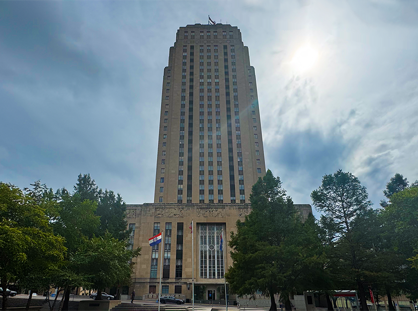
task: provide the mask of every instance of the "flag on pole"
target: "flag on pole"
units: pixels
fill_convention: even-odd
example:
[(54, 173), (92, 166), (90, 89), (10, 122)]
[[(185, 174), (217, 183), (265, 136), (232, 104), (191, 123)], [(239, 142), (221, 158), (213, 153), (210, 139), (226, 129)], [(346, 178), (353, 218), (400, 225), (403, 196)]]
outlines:
[(371, 296), (371, 301), (374, 305), (375, 302), (373, 293), (371, 288), (369, 288), (370, 298)]
[(160, 233), (158, 234), (153, 237), (149, 239), (149, 245), (152, 246), (156, 245), (160, 243), (161, 243), (162, 239), (162, 233)]
[(209, 24), (214, 25), (216, 25), (216, 22), (211, 19), (209, 15), (208, 14)]
[(191, 222), (189, 226), (189, 228), (191, 231), (192, 234), (193, 230), (193, 222)]
[(223, 241), (222, 232), (220, 235), (220, 251), (223, 251)]

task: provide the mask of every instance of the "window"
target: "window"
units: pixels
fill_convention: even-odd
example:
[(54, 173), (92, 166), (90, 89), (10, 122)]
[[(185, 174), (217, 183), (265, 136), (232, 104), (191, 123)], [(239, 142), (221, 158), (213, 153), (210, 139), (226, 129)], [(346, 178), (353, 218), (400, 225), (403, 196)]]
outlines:
[(164, 119), (164, 123), (168, 123), (168, 119)]
[(255, 146), (258, 147), (259, 147), (259, 142), (255, 142)]
[[(157, 274), (158, 258), (158, 250), (159, 245), (156, 245), (152, 246), (151, 266), (150, 271), (150, 278), (157, 278)], [(160, 233), (160, 223), (155, 221), (153, 231), (153, 236), (158, 235), (156, 234)], [(162, 197), (160, 197), (161, 199), (162, 201)]]
[(165, 159), (162, 159), (161, 162), (162, 165), (165, 165)]
[(163, 130), (166, 131), (167, 131), (167, 126), (164, 126)]
[[(199, 245), (200, 255), (199, 272), (201, 278), (210, 279), (216, 279), (223, 278), (224, 274), (224, 270), (223, 253), (220, 249), (220, 235), (224, 226), (225, 225), (219, 224), (198, 224)], [(226, 245), (224, 242), (224, 248)], [(218, 200), (220, 199), (218, 195)]]
[(162, 156), (166, 156), (166, 151), (162, 151)]
[(256, 155), (259, 155), (259, 150), (256, 150)]
[(258, 139), (258, 134), (254, 134), (254, 138), (257, 139)]
[(181, 222), (177, 223), (177, 237), (176, 242), (177, 240), (176, 251), (176, 264), (175, 277), (177, 278), (181, 278), (182, 276), (182, 267), (183, 247), (183, 222), (179, 223)]
[(169, 292), (169, 286), (167, 285), (162, 285), (162, 294), (168, 294)]
[(161, 177), (160, 179), (160, 183), (164, 183), (164, 177)]
[(164, 114), (166, 117), (168, 115), (168, 111), (165, 111)]
[(182, 286), (180, 285), (175, 285), (175, 294), (181, 294), (182, 292)]
[(160, 203), (163, 202), (163, 197), (161, 196), (160, 195), (159, 200)]
[(260, 165), (260, 159), (257, 159), (256, 161), (257, 165)]
[(256, 123), (257, 122), (256, 118), (253, 118), (253, 123)]
[(163, 142), (162, 146), (163, 144), (163, 147), (166, 147), (166, 142)]
[(166, 139), (167, 138), (167, 134), (164, 134), (163, 137), (163, 139)]
[(160, 192), (161, 194), (164, 190), (164, 187), (160, 187)]
[(257, 173), (261, 173), (261, 168), (257, 168)]
[(257, 126), (253, 126), (253, 130), (256, 131), (257, 131)]
[(130, 232), (129, 236), (129, 240), (128, 249), (133, 249), (134, 238), (135, 234), (135, 223), (130, 223), (129, 226), (129, 230)]

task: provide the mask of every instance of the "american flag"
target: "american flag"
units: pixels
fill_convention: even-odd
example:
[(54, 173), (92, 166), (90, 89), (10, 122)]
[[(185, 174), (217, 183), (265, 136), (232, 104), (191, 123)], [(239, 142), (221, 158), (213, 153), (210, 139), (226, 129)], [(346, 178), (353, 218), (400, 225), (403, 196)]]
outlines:
[(193, 230), (193, 222), (191, 222), (189, 226), (189, 228), (191, 231), (192, 234)]

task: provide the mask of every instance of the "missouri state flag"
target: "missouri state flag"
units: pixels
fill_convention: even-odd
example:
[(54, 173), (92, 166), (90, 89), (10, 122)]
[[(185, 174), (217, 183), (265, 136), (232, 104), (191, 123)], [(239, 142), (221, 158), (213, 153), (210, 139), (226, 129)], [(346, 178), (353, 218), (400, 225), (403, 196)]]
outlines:
[(149, 239), (149, 245), (152, 246), (156, 245), (160, 243), (161, 243), (162, 237), (162, 233), (160, 233), (158, 234), (153, 237)]

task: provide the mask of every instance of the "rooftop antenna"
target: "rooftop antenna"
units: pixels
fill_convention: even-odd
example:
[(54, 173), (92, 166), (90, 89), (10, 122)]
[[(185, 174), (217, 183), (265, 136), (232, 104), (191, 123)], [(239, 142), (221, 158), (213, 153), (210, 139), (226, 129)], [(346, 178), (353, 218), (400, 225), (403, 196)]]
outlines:
[(211, 19), (209, 15), (208, 16), (208, 25), (216, 25), (216, 22)]

